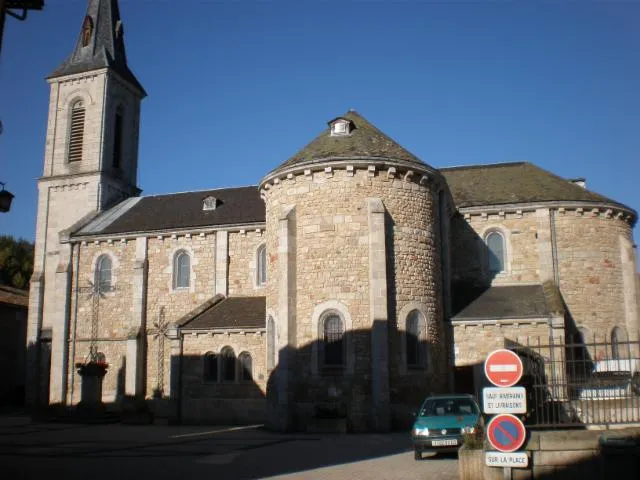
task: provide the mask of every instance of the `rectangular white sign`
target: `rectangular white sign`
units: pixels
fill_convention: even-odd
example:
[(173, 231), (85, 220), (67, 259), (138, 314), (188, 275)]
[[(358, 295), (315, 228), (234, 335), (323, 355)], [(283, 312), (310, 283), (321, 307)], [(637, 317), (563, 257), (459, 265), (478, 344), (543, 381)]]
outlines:
[(518, 366), (515, 364), (493, 364), (489, 366), (489, 371), (492, 372), (517, 372)]
[(510, 387), (506, 388), (494, 387), (487, 387), (483, 389), (483, 411), (488, 414), (499, 413), (526, 413), (526, 389), (523, 387)]
[(501, 453), (503, 452), (488, 451), (485, 455), (486, 466), (497, 467), (526, 468), (528, 465), (528, 454), (525, 452)]

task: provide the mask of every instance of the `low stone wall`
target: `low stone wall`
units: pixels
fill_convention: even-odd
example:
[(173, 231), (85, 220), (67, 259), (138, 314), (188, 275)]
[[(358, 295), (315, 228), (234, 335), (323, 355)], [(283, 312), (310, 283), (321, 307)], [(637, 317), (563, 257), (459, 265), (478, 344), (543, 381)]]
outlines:
[[(559, 479), (578, 478), (582, 480), (616, 478), (640, 478), (640, 427), (607, 431), (584, 430), (532, 432), (524, 448), (529, 455), (529, 469), (512, 469), (512, 480), (539, 479)], [(470, 450), (463, 446), (459, 453), (459, 480), (503, 480), (503, 469), (485, 466), (484, 450)], [(615, 441), (622, 439), (633, 439), (623, 443)], [(608, 439), (603, 447), (601, 439)]]

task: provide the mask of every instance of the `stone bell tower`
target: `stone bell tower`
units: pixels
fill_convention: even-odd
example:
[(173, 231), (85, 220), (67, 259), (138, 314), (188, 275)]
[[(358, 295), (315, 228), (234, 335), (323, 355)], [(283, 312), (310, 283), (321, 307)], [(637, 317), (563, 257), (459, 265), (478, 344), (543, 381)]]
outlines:
[(68, 368), (69, 297), (73, 252), (73, 246), (63, 241), (66, 234), (99, 212), (128, 197), (138, 195), (137, 179), (140, 102), (147, 94), (127, 65), (124, 41), (124, 31), (117, 0), (90, 0), (73, 53), (46, 79), (51, 86), (43, 174), (38, 181), (39, 193), (33, 278), (31, 283), (27, 345), (28, 353), (27, 403), (65, 403)]

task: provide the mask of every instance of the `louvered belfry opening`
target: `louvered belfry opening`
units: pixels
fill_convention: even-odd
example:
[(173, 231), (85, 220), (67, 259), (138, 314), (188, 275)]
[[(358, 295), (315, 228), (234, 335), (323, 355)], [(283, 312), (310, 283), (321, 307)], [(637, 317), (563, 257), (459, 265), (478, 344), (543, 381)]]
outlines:
[(85, 110), (83, 101), (79, 101), (74, 104), (72, 108), (71, 119), (71, 124), (69, 142), (68, 162), (73, 162), (82, 161), (83, 141), (85, 117)]
[(119, 107), (115, 116), (114, 134), (113, 167), (117, 169), (121, 168), (122, 151), (123, 129), (123, 118), (122, 111)]

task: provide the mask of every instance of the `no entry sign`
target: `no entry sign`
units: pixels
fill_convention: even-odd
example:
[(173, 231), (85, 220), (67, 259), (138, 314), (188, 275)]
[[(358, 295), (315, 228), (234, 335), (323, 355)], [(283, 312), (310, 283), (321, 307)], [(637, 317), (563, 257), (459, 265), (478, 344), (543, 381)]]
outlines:
[(509, 350), (503, 349), (499, 349), (490, 353), (487, 358), (484, 365), (485, 375), (491, 383), (498, 387), (510, 387), (514, 385), (521, 379), (523, 372), (523, 364), (517, 354)]
[(487, 427), (487, 437), (491, 445), (498, 451), (507, 453), (516, 451), (524, 444), (526, 433), (523, 423), (516, 417), (510, 414), (501, 414), (493, 417), (490, 421)]

